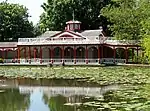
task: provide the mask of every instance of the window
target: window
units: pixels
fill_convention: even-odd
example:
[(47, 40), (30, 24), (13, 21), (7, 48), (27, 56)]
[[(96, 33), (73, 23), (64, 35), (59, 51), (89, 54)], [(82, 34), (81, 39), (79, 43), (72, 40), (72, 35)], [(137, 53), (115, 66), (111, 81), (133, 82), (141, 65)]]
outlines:
[(73, 30), (73, 24), (70, 24), (70, 30)]
[(75, 29), (78, 29), (78, 24), (75, 24)]

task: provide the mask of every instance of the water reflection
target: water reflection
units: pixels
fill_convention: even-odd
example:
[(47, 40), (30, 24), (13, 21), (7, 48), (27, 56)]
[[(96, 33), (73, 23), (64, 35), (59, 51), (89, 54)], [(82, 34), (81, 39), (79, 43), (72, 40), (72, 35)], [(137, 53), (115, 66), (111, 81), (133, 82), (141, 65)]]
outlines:
[(34, 90), (31, 94), (30, 99), (31, 103), (28, 109), (28, 111), (49, 111), (49, 107), (48, 106), (44, 101), (43, 96), (43, 92), (39, 90)]
[[(89, 108), (80, 108), (75, 105), (76, 106), (68, 106), (63, 104), (68, 103), (80, 103), (85, 102), (85, 97), (88, 97), (101, 96), (105, 93), (110, 90), (117, 90), (118, 86), (117, 85), (98, 87), (99, 86), (97, 84), (91, 83), (87, 83), (83, 81), (59, 80), (45, 80), (41, 79), (37, 80), (27, 79), (1, 79), (0, 82), (0, 111), (89, 111)], [(92, 87), (94, 86), (92, 85), (97, 86), (97, 87)]]
[(0, 111), (26, 111), (26, 110), (29, 106), (30, 105), (29, 94), (20, 94), (19, 90), (17, 89), (0, 89), (1, 93), (0, 91)]

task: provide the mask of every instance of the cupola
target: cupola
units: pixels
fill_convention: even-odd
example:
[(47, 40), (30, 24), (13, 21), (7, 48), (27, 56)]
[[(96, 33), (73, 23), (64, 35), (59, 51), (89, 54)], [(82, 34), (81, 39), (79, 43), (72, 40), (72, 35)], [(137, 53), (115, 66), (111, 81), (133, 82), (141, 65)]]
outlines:
[(72, 20), (65, 23), (67, 24), (66, 30), (73, 31), (80, 31), (80, 28), (81, 22), (79, 21)]

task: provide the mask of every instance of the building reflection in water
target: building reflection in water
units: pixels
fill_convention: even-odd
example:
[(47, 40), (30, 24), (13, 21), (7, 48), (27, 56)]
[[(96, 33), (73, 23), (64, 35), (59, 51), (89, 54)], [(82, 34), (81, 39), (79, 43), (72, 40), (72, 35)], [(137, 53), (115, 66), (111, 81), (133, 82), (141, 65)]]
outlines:
[[(12, 109), (17, 108), (14, 110), (11, 110), (13, 111), (21, 110), (22, 111), (42, 111), (40, 110), (47, 111), (77, 111), (77, 110), (76, 106), (72, 107), (63, 105), (66, 103), (79, 103), (83, 102), (84, 98), (87, 97), (97, 97), (102, 95), (108, 91), (111, 90), (116, 90), (118, 89), (118, 85), (114, 85), (108, 86), (99, 87), (98, 84), (93, 84), (95, 83), (90, 84), (83, 81), (61, 80), (55, 80), (41, 79), (37, 80), (31, 79), (1, 79), (0, 84), (1, 89), (5, 90), (5, 92), (1, 93), (0, 94), (0, 102), (3, 101), (3, 107), (0, 107), (1, 108), (6, 108), (8, 107), (8, 103), (12, 105), (10, 108)], [(6, 109), (1, 110), (4, 111), (11, 111)], [(93, 87), (93, 86), (97, 86), (98, 87)]]

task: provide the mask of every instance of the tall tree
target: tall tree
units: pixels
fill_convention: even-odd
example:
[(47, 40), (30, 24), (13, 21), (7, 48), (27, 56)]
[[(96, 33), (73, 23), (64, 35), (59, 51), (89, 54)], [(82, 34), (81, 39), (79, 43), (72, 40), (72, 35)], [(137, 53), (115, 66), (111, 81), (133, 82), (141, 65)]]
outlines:
[(113, 25), (110, 26), (110, 30), (114, 33), (111, 34), (116, 37), (118, 39), (126, 39), (133, 40), (131, 39), (137, 40), (141, 39), (141, 32), (142, 26), (141, 22), (146, 19), (150, 16), (150, 4), (149, 0), (115, 0), (115, 4), (106, 6), (106, 7), (102, 9), (102, 13), (101, 15), (107, 18)]
[(34, 27), (33, 29), (33, 24), (28, 20), (29, 14), (27, 12), (28, 9), (23, 6), (17, 4), (13, 4), (5, 2), (1, 2), (0, 5), (0, 41), (8, 41), (12, 40), (13, 41), (17, 41), (18, 38), (23, 38), (35, 36), (34, 35), (33, 31)]
[(143, 27), (141, 35), (144, 37), (143, 40), (142, 44), (143, 48), (145, 51), (145, 57), (147, 57), (150, 63), (150, 18), (148, 18), (148, 19), (142, 22)]
[(149, 58), (150, 61), (150, 58), (150, 21), (150, 0), (115, 0), (116, 3), (112, 5), (108, 5), (108, 6), (103, 8), (102, 11), (102, 15), (108, 19), (112, 24), (110, 27), (111, 31), (113, 32), (113, 36), (114, 36), (118, 39), (126, 39), (133, 40), (131, 39), (137, 40), (141, 40), (142, 42), (141, 46), (142, 45), (145, 52), (145, 56)]
[(99, 13), (102, 8), (111, 2), (111, 0), (47, 0), (47, 3), (44, 3), (42, 6), (44, 10), (44, 12), (41, 16), (40, 21), (40, 26), (42, 30), (43, 31), (44, 31), (48, 28), (51, 30), (63, 30), (66, 22), (73, 19), (72, 15), (74, 11), (74, 13), (75, 19), (80, 21), (82, 22), (81, 27), (83, 30), (86, 29), (98, 29), (100, 25), (101, 26), (103, 25), (101, 24), (106, 24), (107, 22), (104, 17), (99, 17)]
[(34, 27), (34, 36), (36, 37), (41, 35), (42, 33), (40, 29), (40, 26), (38, 22)]

